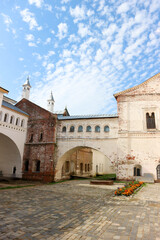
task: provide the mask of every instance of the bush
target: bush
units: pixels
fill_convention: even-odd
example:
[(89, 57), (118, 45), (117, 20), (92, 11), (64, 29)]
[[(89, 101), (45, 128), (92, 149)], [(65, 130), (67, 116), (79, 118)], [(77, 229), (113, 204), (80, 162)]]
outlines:
[(133, 194), (135, 190), (139, 188), (144, 185), (144, 182), (135, 181), (131, 181), (133, 182), (130, 182), (123, 187), (122, 188), (118, 188), (115, 192), (115, 196), (116, 195), (120, 196), (119, 195), (129, 196)]

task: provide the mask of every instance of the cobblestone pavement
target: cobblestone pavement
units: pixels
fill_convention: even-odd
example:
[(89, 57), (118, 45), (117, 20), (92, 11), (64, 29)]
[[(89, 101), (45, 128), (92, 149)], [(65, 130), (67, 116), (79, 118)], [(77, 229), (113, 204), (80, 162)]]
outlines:
[(110, 188), (89, 187), (86, 180), (80, 181), (75, 180), (51, 185), (44, 185), (27, 188), (18, 189), (2, 190), (0, 192), (0, 239), (33, 240), (43, 239), (48, 240), (74, 240), (105, 240), (115, 239), (128, 240), (160, 240), (160, 184), (149, 184), (145, 187), (133, 197), (113, 197), (114, 190)]

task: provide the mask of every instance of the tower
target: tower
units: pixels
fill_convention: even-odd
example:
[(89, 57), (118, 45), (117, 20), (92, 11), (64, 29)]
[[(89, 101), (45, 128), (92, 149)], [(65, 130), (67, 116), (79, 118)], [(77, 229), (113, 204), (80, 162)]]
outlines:
[(51, 93), (50, 98), (46, 101), (48, 101), (48, 111), (53, 112), (54, 108), (54, 102), (55, 102), (53, 97), (52, 90)]
[(31, 86), (29, 81), (29, 77), (28, 75), (26, 82), (21, 86), (23, 86), (22, 97), (23, 98), (27, 98), (25, 99), (29, 100), (30, 90)]

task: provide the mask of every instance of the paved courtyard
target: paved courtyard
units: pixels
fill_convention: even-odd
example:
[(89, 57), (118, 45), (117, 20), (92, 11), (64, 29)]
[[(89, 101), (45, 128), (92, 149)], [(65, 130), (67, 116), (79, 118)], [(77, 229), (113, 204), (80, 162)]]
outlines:
[(0, 190), (0, 239), (35, 240), (41, 239), (50, 240), (82, 239), (85, 240), (119, 239), (124, 240), (137, 240), (141, 239), (148, 240), (160, 240), (160, 184), (149, 184), (145, 187), (133, 197), (128, 198), (124, 197), (114, 197), (114, 191), (113, 187), (101, 187), (89, 186), (87, 180), (80, 181), (76, 180), (50, 185), (43, 185), (25, 188), (4, 190)]

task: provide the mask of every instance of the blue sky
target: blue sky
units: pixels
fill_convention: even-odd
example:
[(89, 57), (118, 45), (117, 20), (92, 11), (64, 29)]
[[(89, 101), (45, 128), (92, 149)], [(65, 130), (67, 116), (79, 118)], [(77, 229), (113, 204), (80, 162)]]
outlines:
[(0, 0), (0, 85), (10, 91), (8, 96), (19, 101), (21, 97), (22, 86), (29, 74), (32, 87), (31, 90), (30, 100), (33, 101), (43, 107), (47, 107), (47, 99), (50, 95), (52, 89), (55, 100), (55, 110), (63, 110), (66, 105), (71, 114), (93, 114), (114, 113), (117, 111), (116, 104), (113, 94), (138, 84), (153, 76), (160, 71), (160, 4), (159, 0), (132, 0), (128, 1), (116, 0), (25, 0)]

